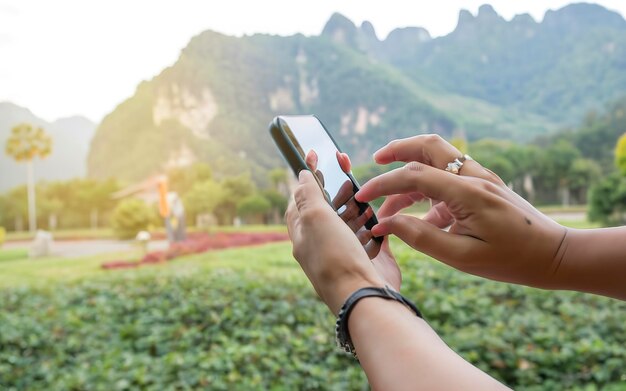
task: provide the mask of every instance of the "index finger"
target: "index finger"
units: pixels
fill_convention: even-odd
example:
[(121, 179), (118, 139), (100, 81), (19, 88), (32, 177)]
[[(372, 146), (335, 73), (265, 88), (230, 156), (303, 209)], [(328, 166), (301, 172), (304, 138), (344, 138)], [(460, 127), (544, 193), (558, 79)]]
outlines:
[[(463, 155), (461, 151), (438, 135), (436, 134), (425, 134), (392, 141), (377, 151), (374, 155), (375, 161), (380, 164), (388, 164), (397, 161), (409, 162), (414, 161), (420, 162), (439, 169), (443, 170), (452, 162)], [(498, 184), (503, 184), (499, 177), (491, 172), (489, 172), (478, 163), (472, 159), (464, 162), (459, 174), (463, 176), (473, 176), (482, 178)]]
[(461, 177), (432, 167), (418, 162), (411, 162), (401, 168), (396, 169), (380, 175), (365, 183), (355, 195), (356, 199), (361, 202), (368, 202), (380, 197), (395, 194), (404, 194), (418, 192), (429, 198), (449, 202), (453, 201), (459, 194), (464, 193), (460, 188), (466, 188), (467, 184)]
[(444, 167), (451, 157), (461, 156), (461, 152), (455, 147), (444, 140), (439, 136), (435, 134), (425, 134), (392, 141), (374, 153), (374, 158), (377, 163), (382, 164), (388, 164), (397, 161), (409, 162), (412, 161), (418, 161), (436, 167)]

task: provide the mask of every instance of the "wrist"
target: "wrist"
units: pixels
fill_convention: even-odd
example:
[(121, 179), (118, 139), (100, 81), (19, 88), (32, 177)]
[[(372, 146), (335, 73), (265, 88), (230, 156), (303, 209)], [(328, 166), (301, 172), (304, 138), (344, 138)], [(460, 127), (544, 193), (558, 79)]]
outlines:
[(626, 272), (626, 264), (623, 256), (626, 252), (626, 241), (622, 239), (626, 236), (626, 227), (620, 228), (582, 229), (569, 229), (559, 252), (559, 258), (555, 259), (554, 275), (554, 282), (553, 289), (573, 290), (599, 294), (624, 300), (626, 296), (623, 280)]
[(360, 302), (372, 298), (379, 298), (385, 301), (392, 301), (400, 304), (408, 310), (410, 310), (413, 316), (422, 317), (420, 310), (410, 301), (387, 285), (384, 287), (367, 287), (359, 289), (351, 294), (339, 310), (336, 323), (336, 339), (340, 348), (349, 353), (352, 353), (356, 358), (356, 350), (351, 338), (348, 324), (351, 318), (351, 314)]
[(327, 305), (333, 314), (337, 315), (341, 307), (351, 294), (362, 288), (369, 287), (385, 287), (385, 282), (377, 278), (369, 278), (362, 276), (351, 276), (349, 277), (345, 277), (332, 283), (327, 284), (322, 295), (321, 294), (323, 300)]

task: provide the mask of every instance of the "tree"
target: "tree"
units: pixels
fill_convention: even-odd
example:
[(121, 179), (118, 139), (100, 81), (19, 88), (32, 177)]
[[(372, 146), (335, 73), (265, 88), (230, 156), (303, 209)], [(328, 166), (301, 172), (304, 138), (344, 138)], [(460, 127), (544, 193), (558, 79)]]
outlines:
[(36, 128), (29, 124), (23, 123), (12, 128), (11, 134), (7, 140), (5, 150), (6, 153), (18, 162), (27, 162), (27, 168), (28, 204), (29, 226), (29, 230), (33, 233), (36, 229), (35, 189), (34, 184), (33, 161), (36, 157), (43, 159), (51, 153), (52, 149), (52, 140), (48, 134), (40, 127)]
[(271, 206), (271, 212), (270, 210), (272, 224), (279, 224), (282, 220), (287, 208), (288, 200), (283, 194), (276, 190), (272, 189), (267, 189), (262, 192), (263, 197), (268, 200)]
[(570, 195), (571, 170), (575, 161), (581, 157), (581, 152), (569, 141), (561, 139), (547, 149), (544, 158), (545, 160), (544, 175), (549, 182), (558, 189), (561, 196), (561, 201), (563, 206), (569, 205)]
[(567, 181), (573, 197), (577, 203), (584, 204), (587, 202), (586, 198), (587, 190), (601, 177), (602, 171), (598, 163), (590, 159), (578, 158), (572, 164), (567, 173)]
[(509, 158), (508, 151), (512, 148), (512, 144), (507, 141), (489, 139), (485, 139), (473, 143), (470, 148), (470, 152), (473, 158), (485, 167), (487, 167), (497, 174), (505, 183), (509, 183), (514, 179), (516, 174), (514, 165)]
[(28, 212), (27, 193), (27, 187), (22, 185), (15, 188), (6, 193), (3, 204), (3, 218), (7, 227), (12, 226), (14, 231), (20, 231), (24, 229), (24, 216), (27, 216)]
[(59, 217), (59, 226), (66, 228), (79, 228), (90, 227), (95, 228), (106, 224), (109, 216), (115, 206), (115, 200), (110, 196), (120, 188), (114, 180), (99, 181), (91, 179), (73, 179), (66, 181), (48, 182), (37, 186), (37, 191), (40, 196), (40, 205), (42, 200), (58, 200), (57, 205), (51, 204), (46, 206), (49, 208), (37, 208), (39, 216), (41, 210), (47, 217), (54, 216)]
[(187, 193), (183, 199), (187, 215), (193, 222), (198, 215), (214, 213), (215, 209), (223, 200), (226, 194), (222, 186), (218, 183), (212, 180), (207, 180), (195, 184)]
[(270, 171), (268, 175), (274, 189), (280, 192), (285, 194), (289, 192), (287, 180), (288, 172), (285, 168), (275, 168)]
[(626, 176), (626, 133), (624, 133), (618, 140), (615, 150), (615, 163), (618, 169), (623, 176)]
[(224, 179), (221, 183), (224, 190), (224, 196), (215, 211), (216, 216), (221, 224), (232, 224), (233, 220), (236, 216), (237, 212), (237, 206), (242, 199), (255, 193), (256, 191), (256, 187), (247, 174), (235, 177), (231, 177)]
[(263, 223), (263, 218), (270, 210), (272, 206), (269, 200), (262, 196), (263, 195), (255, 194), (244, 198), (238, 203), (237, 210), (238, 215), (242, 217), (247, 218), (248, 222), (252, 222)]

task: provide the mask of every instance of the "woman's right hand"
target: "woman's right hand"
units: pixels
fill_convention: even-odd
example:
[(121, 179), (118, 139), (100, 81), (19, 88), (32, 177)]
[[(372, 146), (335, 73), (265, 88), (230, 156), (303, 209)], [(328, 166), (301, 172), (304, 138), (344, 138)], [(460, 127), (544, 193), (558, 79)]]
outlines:
[[(405, 166), (381, 175), (367, 182), (355, 196), (360, 202), (369, 202), (382, 196), (388, 196), (381, 208), (384, 215), (391, 216), (380, 220), (379, 224), (372, 229), (372, 234), (376, 236), (394, 234), (414, 248), (460, 270), (492, 279), (546, 288), (554, 288), (567, 244), (568, 230), (544, 215), (506, 186), (498, 176), (474, 161), (467, 160), (458, 175), (445, 171), (446, 164), (463, 155), (456, 148), (435, 135), (424, 135), (393, 141), (375, 154), (375, 160), (382, 165), (397, 161), (408, 162)], [(398, 214), (400, 210), (423, 198), (433, 200), (433, 207), (424, 219)]]

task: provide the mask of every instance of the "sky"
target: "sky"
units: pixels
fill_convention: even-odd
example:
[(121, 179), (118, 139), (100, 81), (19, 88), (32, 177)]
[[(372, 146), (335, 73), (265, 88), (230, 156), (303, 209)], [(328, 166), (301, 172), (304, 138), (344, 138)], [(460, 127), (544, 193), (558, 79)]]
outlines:
[[(150, 79), (175, 62), (180, 52), (194, 35), (208, 29), (236, 36), (257, 33), (318, 35), (333, 12), (340, 12), (358, 24), (365, 20), (371, 20), (381, 40), (395, 27), (417, 26), (424, 27), (434, 36), (446, 35), (454, 29), (460, 8), (475, 13), (486, 0), (406, 1), (323, 0), (309, 1), (279, 0), (221, 0), (106, 0), (0, 0), (0, 101), (9, 101), (28, 108), (35, 114), (48, 121), (73, 115), (83, 115), (95, 122), (99, 121), (125, 99), (131, 97), (140, 81)], [(547, 10), (560, 8), (572, 1), (565, 0), (491, 0), (490, 4), (507, 20), (520, 13), (529, 13), (539, 22)], [(626, 0), (600, 0), (596, 2), (626, 16)]]

